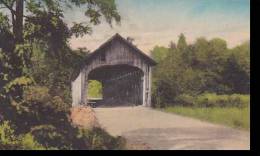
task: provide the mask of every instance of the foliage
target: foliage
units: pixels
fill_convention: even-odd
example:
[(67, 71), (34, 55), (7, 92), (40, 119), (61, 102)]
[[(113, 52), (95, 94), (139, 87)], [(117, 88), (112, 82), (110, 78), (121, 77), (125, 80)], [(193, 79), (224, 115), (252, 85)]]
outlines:
[[(100, 24), (103, 19), (112, 26), (113, 22), (119, 23), (121, 18), (117, 10), (116, 5), (114, 0), (67, 0), (63, 1), (37, 0), (0, 0), (0, 9), (5, 9), (5, 11), (0, 13), (0, 114), (1, 122), (8, 120), (14, 125), (13, 129), (8, 135), (12, 136), (15, 131), (15, 135), (11, 138), (18, 139), (19, 146), (9, 147), (13, 149), (38, 149), (33, 139), (37, 140), (41, 146), (47, 149), (78, 149), (77, 144), (78, 129), (72, 126), (68, 117), (71, 104), (70, 95), (70, 80), (78, 73), (74, 69), (82, 65), (88, 51), (81, 49), (74, 51), (69, 46), (69, 39), (73, 37), (81, 37), (84, 35), (92, 33), (92, 26)], [(72, 25), (65, 24), (64, 11), (68, 9), (80, 9), (86, 10), (83, 12), (86, 17), (85, 22), (79, 22), (75, 21)], [(82, 144), (81, 149), (90, 149), (86, 144)], [(23, 139), (19, 140), (20, 136), (24, 136)], [(20, 141), (24, 146), (20, 147)], [(7, 150), (8, 147), (2, 147)], [(87, 141), (86, 138), (81, 138)]]
[(182, 94), (178, 96), (177, 96), (175, 100), (176, 104), (176, 105), (189, 106), (194, 106), (195, 104), (194, 105), (195, 101), (195, 98), (193, 96), (186, 94)]
[(49, 90), (47, 87), (37, 86), (30, 86), (25, 89), (24, 94), (24, 99), (21, 103), (17, 103), (13, 102), (14, 107), (16, 107), (17, 113), (13, 115), (13, 122), (16, 123), (14, 128), (15, 132), (21, 134), (30, 133), (33, 137), (40, 145), (46, 149), (63, 149), (67, 150), (82, 149), (119, 149), (124, 147), (124, 143), (122, 138), (115, 138), (111, 136), (106, 132), (102, 129), (98, 128), (90, 130), (83, 130), (73, 126), (71, 121), (69, 117), (70, 113), (70, 108), (60, 97), (56, 96), (52, 96), (48, 94)]
[(162, 47), (156, 46), (155, 46), (151, 52), (151, 55), (154, 60), (158, 63), (165, 59), (169, 53), (169, 48)]
[(218, 95), (213, 93), (209, 94), (210, 93), (206, 93), (197, 96), (193, 96), (185, 94), (182, 94), (176, 97), (175, 104), (172, 105), (176, 105), (186, 106), (199, 107), (232, 107), (243, 108), (248, 107), (248, 106), (250, 103), (250, 96), (248, 95), (233, 94), (231, 95)]
[(192, 107), (187, 107), (176, 106), (172, 107), (168, 107), (163, 109), (165, 111), (170, 113), (174, 113), (186, 116), (192, 117), (206, 121), (210, 121), (211, 122), (225, 125), (236, 128), (248, 130), (250, 129), (250, 110), (249, 106), (244, 108), (230, 107), (221, 108), (221, 107), (204, 108)]
[(157, 45), (152, 52), (152, 57), (158, 61), (158, 65), (153, 69), (152, 104), (156, 107), (165, 107), (169, 104), (179, 100), (177, 97), (185, 93), (183, 104), (187, 105), (191, 105), (191, 96), (196, 96), (206, 92), (220, 94), (248, 94), (250, 90), (250, 50), (249, 43), (247, 42), (232, 49), (228, 49), (226, 41), (218, 38), (215, 38), (209, 41), (204, 38), (198, 38), (195, 43), (188, 45), (186, 41), (185, 36), (181, 33), (177, 46), (172, 41), (169, 48), (160, 47), (159, 51)]
[[(125, 146), (126, 142), (124, 138), (120, 137), (114, 137), (110, 135), (105, 131), (102, 129), (97, 127), (92, 130), (81, 129), (79, 134), (78, 137), (79, 138), (84, 140), (81, 141), (83, 141), (93, 150), (121, 150), (125, 148)], [(84, 147), (83, 148), (84, 150)]]
[(186, 40), (186, 36), (185, 38), (184, 34), (180, 34), (179, 39), (177, 44), (177, 48), (181, 51), (185, 51), (186, 50), (188, 46)]
[(88, 83), (88, 95), (86, 96), (93, 98), (102, 98), (102, 83), (101, 83), (98, 81), (94, 80), (90, 80)]
[(202, 95), (201, 95), (196, 98), (195, 105), (201, 107), (236, 107), (241, 108), (246, 107), (249, 105), (250, 101), (250, 96), (248, 95), (241, 95), (237, 94), (229, 95), (224, 95), (208, 94), (204, 94)]
[(226, 85), (232, 88), (232, 92), (236, 92), (245, 94), (250, 92), (250, 46), (249, 42), (246, 42), (239, 46), (238, 46), (231, 50), (231, 54), (227, 61), (227, 62), (223, 71), (223, 79)]
[[(51, 87), (51, 91), (55, 96), (61, 90), (65, 90), (66, 101), (69, 101), (68, 94), (69, 78), (67, 78), (73, 71), (74, 64), (72, 64), (74, 58), (78, 58), (71, 50), (68, 44), (68, 40), (75, 35), (75, 37), (90, 33), (91, 26), (96, 25), (101, 23), (101, 19), (105, 19), (111, 26), (113, 21), (120, 23), (120, 16), (117, 11), (116, 5), (114, 0), (97, 0), (85, 1), (77, 0), (55, 1), (44, 0), (42, 1), (34, 0), (26, 1), (22, 0), (16, 1), (12, 1), (0, 0), (0, 7), (6, 9), (6, 11), (0, 13), (0, 41), (1, 75), (0, 83), (1, 87), (0, 96), (2, 102), (9, 106), (12, 100), (14, 100), (18, 103), (21, 99), (24, 85), (12, 85), (13, 89), (6, 85), (15, 83), (12, 82), (25, 77), (33, 79), (35, 75), (30, 70), (34, 65), (31, 59), (32, 55), (35, 51), (35, 49), (40, 48), (43, 54), (39, 55), (50, 62), (44, 62), (47, 64), (51, 62), (49, 69), (55, 69), (57, 72), (50, 72), (51, 82), (47, 80)], [(74, 22), (74, 25), (68, 26), (64, 21), (64, 11), (68, 8), (80, 8), (85, 9), (86, 22), (82, 23)], [(7, 15), (9, 11), (10, 16)], [(71, 56), (75, 56), (72, 59)], [(71, 67), (68, 69), (65, 67)], [(57, 90), (53, 88), (58, 88)]]
[(0, 149), (3, 150), (18, 150), (16, 149), (25, 150), (41, 150), (46, 149), (38, 143), (30, 133), (24, 134), (26, 135), (21, 135), (17, 136), (12, 128), (10, 124), (10, 122), (4, 121), (0, 126)]
[(78, 69), (88, 53), (85, 49), (80, 49), (76, 51), (72, 51), (70, 50), (66, 52), (63, 52), (66, 54), (63, 59), (64, 59), (64, 62), (60, 62), (56, 59), (52, 57), (47, 56), (44, 48), (44, 47), (35, 44), (33, 47), (33, 51), (31, 59), (32, 68), (29, 69), (28, 72), (33, 78), (37, 85), (45, 86), (49, 88), (49, 93), (53, 96), (59, 96), (63, 98), (66, 103), (71, 103), (70, 90), (71, 80), (76, 73), (78, 72), (73, 69)]

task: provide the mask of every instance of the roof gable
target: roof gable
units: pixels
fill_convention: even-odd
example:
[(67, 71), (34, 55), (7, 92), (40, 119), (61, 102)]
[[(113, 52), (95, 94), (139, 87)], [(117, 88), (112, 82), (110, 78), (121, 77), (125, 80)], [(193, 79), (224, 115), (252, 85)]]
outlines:
[(104, 43), (87, 57), (85, 61), (85, 62), (89, 62), (87, 61), (90, 60), (96, 56), (96, 55), (101, 53), (105, 51), (103, 49), (110, 45), (114, 40), (118, 40), (122, 42), (122, 43), (126, 45), (135, 52), (146, 61), (149, 65), (153, 66), (157, 64), (155, 61), (143, 52), (134, 45), (128, 41), (127, 40), (117, 33), (118, 34), (116, 34), (107, 41)]

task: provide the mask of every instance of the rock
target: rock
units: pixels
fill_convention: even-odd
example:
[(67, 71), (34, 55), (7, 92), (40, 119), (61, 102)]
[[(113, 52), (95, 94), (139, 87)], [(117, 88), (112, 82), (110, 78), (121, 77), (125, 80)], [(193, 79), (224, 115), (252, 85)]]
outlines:
[(75, 107), (71, 108), (71, 114), (70, 119), (71, 117), (72, 123), (76, 126), (77, 126), (81, 128), (88, 129), (92, 129), (96, 127), (100, 127), (100, 124), (98, 122), (97, 118), (96, 118), (94, 110), (90, 107), (84, 106), (77, 106), (79, 107)]

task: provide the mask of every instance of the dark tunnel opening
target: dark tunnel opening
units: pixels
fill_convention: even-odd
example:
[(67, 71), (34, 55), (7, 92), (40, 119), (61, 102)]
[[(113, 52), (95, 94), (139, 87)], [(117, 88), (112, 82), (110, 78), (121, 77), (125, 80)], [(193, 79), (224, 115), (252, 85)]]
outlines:
[[(102, 99), (96, 101), (95, 105), (98, 107), (102, 107), (125, 106), (133, 106), (142, 105), (143, 99), (143, 78), (144, 74), (142, 70), (136, 67), (131, 66), (127, 65), (115, 65), (111, 66), (105, 66), (97, 68), (91, 71), (88, 76), (88, 80), (96, 80), (102, 83)], [(91, 102), (91, 99), (88, 99), (89, 102)]]

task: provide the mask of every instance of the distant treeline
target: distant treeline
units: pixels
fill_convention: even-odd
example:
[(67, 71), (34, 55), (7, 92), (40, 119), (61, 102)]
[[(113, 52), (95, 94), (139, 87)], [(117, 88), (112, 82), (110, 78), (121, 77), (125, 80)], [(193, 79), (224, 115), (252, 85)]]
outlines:
[(199, 38), (192, 44), (187, 44), (185, 36), (181, 33), (177, 44), (171, 42), (169, 47), (162, 47), (156, 46), (151, 52), (152, 57), (159, 63), (153, 70), (153, 105), (157, 107), (164, 107), (168, 104), (176, 103), (178, 96), (185, 94), (185, 95), (196, 96), (205, 93), (228, 94), (250, 94), (250, 45), (249, 41), (243, 43), (233, 48), (228, 48), (225, 40), (217, 38), (210, 40), (203, 38)]

